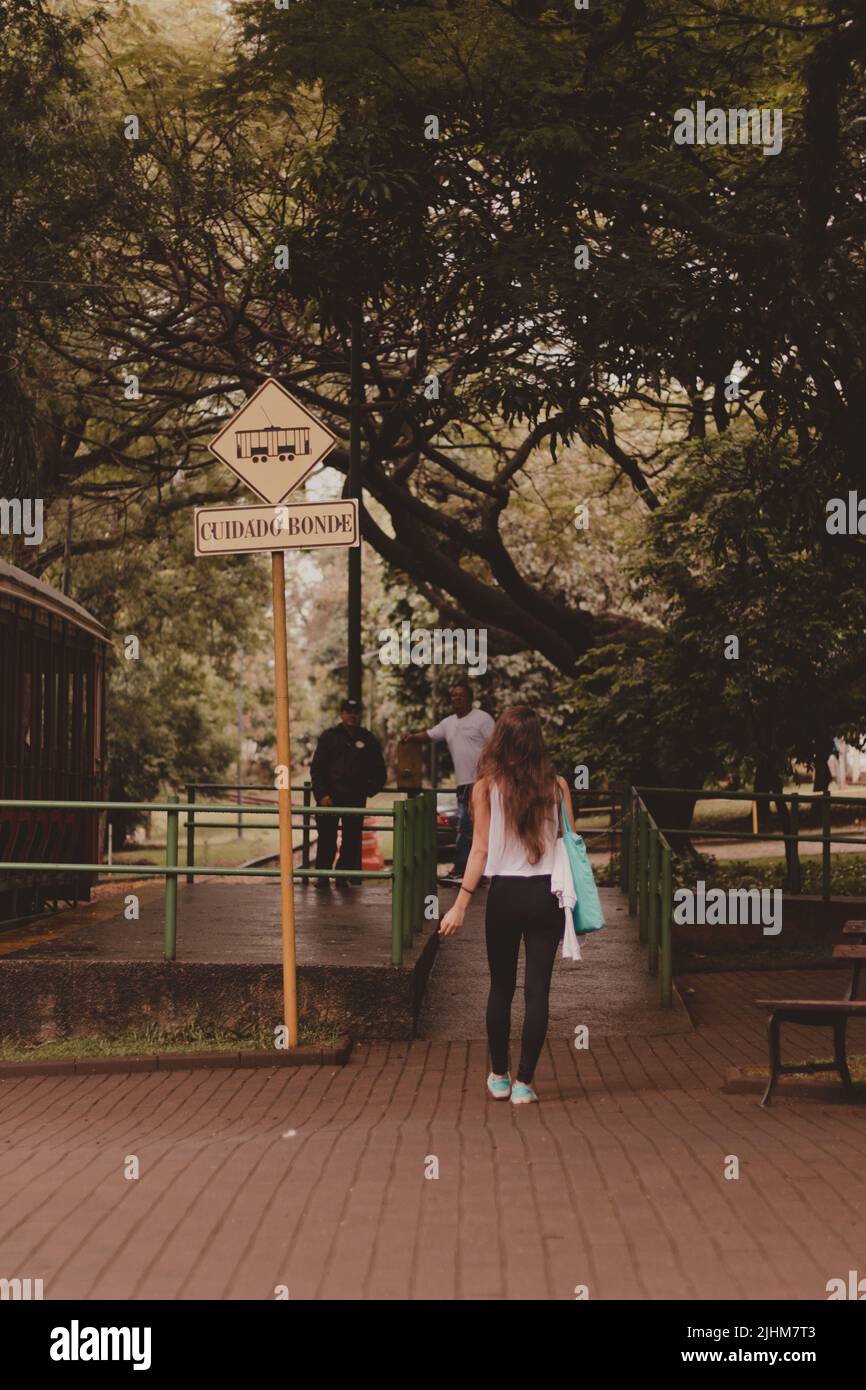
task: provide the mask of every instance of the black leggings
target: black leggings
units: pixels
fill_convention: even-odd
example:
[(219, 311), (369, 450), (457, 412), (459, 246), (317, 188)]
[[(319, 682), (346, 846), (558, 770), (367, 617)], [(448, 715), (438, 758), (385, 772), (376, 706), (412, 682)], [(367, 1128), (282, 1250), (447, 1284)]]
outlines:
[(486, 1017), (492, 1072), (502, 1076), (508, 1071), (511, 1005), (516, 985), (517, 966), (521, 937), (525, 943), (525, 1013), (517, 1080), (531, 1083), (547, 1030), (550, 981), (556, 952), (564, 931), (564, 914), (550, 888), (550, 875), (525, 877), (493, 876), (488, 894), (485, 925), (486, 943), (491, 982)]

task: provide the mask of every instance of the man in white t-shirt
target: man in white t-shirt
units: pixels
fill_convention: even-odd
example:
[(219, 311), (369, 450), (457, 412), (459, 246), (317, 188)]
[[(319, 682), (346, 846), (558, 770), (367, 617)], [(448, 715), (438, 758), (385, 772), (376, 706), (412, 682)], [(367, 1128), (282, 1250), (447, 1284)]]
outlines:
[(430, 729), (406, 736), (407, 741), (445, 741), (454, 765), (457, 788), (457, 837), (454, 866), (445, 878), (460, 882), (465, 869), (472, 841), (471, 798), (479, 757), (495, 726), (493, 718), (483, 710), (473, 707), (471, 687), (464, 681), (459, 681), (451, 688), (452, 713)]

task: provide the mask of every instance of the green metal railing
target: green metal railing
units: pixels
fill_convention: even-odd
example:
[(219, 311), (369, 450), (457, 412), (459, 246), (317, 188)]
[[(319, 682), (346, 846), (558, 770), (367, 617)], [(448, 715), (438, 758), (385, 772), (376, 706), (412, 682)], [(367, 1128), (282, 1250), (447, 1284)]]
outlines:
[[(186, 881), (191, 885), (194, 881), (196, 820), (216, 812), (222, 814), (226, 808), (205, 805), (196, 799), (199, 791), (267, 792), (277, 795), (277, 789), (271, 784), (250, 784), (193, 782), (186, 784), (187, 806), (187, 818), (184, 824), (187, 831), (187, 863), (191, 867)], [(302, 818), (301, 864), (303, 869), (309, 868), (311, 863), (311, 848), (310, 815), (306, 814), (312, 807), (312, 783), (308, 780), (301, 784), (293, 784), (290, 791), (302, 793), (303, 805), (299, 808)], [(219, 828), (242, 829), (243, 816), (251, 804), (241, 802), (239, 797), (238, 803), (232, 807), (233, 819), (229, 822), (206, 820), (207, 829)], [(384, 787), (383, 792), (414, 796), (423, 790), (419, 787)], [(278, 808), (276, 801), (272, 807), (261, 807), (276, 815)], [(277, 820), (268, 828), (278, 828)], [(381, 829), (390, 827), (373, 826), (368, 828)], [(293, 826), (297, 828), (298, 822), (293, 819)], [(375, 806), (369, 814), (376, 814)]]
[[(376, 808), (374, 814), (387, 822), (374, 828), (393, 829), (392, 868), (383, 870), (292, 869), (295, 879), (331, 878), (392, 881), (391, 962), (402, 965), (403, 954), (425, 919), (425, 899), (436, 894), (436, 793), (430, 790), (423, 790), (386, 808)], [(0, 799), (0, 809), (161, 812), (167, 815), (166, 856), (164, 865), (94, 864), (0, 861), (0, 873), (13, 872), (47, 873), (64, 871), (98, 875), (113, 874), (134, 878), (165, 876), (164, 918), (164, 960), (176, 959), (178, 875), (186, 875), (188, 883), (194, 876), (279, 877), (279, 867), (265, 868), (180, 865), (178, 861), (180, 803), (176, 795), (161, 803)], [(292, 806), (293, 825), (316, 816), (367, 816), (367, 808), (306, 806)], [(273, 816), (275, 807), (245, 805), (243, 814)], [(227, 814), (237, 809), (231, 806), (199, 807), (194, 814)]]
[(623, 849), (621, 861), (621, 886), (628, 895), (629, 912), (638, 916), (639, 943), (646, 947), (648, 968), (651, 975), (659, 977), (661, 1005), (671, 1007), (673, 995), (672, 917), (673, 907), (673, 863), (671, 846), (645, 805), (638, 789), (632, 787), (623, 826)]
[[(640, 795), (675, 794), (700, 801), (723, 800), (784, 804), (790, 805), (790, 832), (770, 832), (759, 830), (749, 836), (740, 831), (706, 830), (698, 828), (686, 833), (682, 827), (669, 827), (662, 832), (667, 835), (681, 835), (688, 833), (707, 841), (742, 841), (749, 838), (765, 842), (781, 842), (792, 847), (790, 854), (786, 854), (787, 864), (786, 891), (797, 894), (802, 892), (799, 844), (817, 843), (822, 845), (822, 899), (826, 901), (831, 897), (831, 844), (866, 845), (866, 837), (831, 831), (831, 811), (834, 806), (854, 806), (866, 812), (866, 798), (832, 795), (828, 792), (810, 794), (795, 792), (753, 792), (713, 791), (673, 788), (640, 787), (631, 789)], [(800, 826), (800, 808), (814, 804), (820, 811), (820, 834), (802, 833)]]
[[(866, 811), (866, 799), (832, 795), (828, 793), (742, 792), (643, 786), (630, 788), (623, 828), (623, 848), (620, 867), (620, 886), (628, 894), (629, 912), (638, 918), (639, 943), (647, 948), (649, 972), (660, 975), (662, 1005), (670, 1005), (672, 997), (672, 852), (668, 837), (690, 833), (710, 841), (741, 841), (752, 838), (765, 842), (781, 842), (786, 845), (787, 873), (786, 890), (799, 895), (802, 890), (799, 844), (816, 842), (822, 845), (822, 900), (831, 897), (831, 844), (866, 845), (866, 837), (831, 831), (831, 806), (850, 805)], [(677, 794), (696, 801), (721, 800), (784, 804), (790, 807), (790, 832), (758, 831), (750, 838), (741, 831), (703, 830), (684, 831), (683, 827), (660, 827), (646, 807), (644, 796)], [(800, 812), (803, 804), (820, 807), (820, 834), (803, 834), (800, 825)]]

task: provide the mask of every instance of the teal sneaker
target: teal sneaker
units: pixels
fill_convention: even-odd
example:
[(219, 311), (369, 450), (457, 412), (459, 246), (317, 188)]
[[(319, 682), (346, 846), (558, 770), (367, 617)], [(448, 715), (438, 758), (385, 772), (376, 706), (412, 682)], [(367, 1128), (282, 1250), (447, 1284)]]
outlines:
[(529, 1104), (538, 1102), (538, 1096), (532, 1087), (528, 1084), (516, 1081), (511, 1090), (511, 1101), (515, 1104)]
[(492, 1097), (497, 1100), (507, 1100), (512, 1092), (512, 1085), (510, 1077), (508, 1073), (503, 1077), (497, 1076), (491, 1072), (487, 1079), (487, 1088)]

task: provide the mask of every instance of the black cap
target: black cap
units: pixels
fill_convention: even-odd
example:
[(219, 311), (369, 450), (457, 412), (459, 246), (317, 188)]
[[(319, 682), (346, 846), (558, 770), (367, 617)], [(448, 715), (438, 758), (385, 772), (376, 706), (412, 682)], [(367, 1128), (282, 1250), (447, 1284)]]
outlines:
[(360, 713), (361, 711), (361, 705), (359, 701), (354, 699), (347, 698), (343, 700), (341, 707), (341, 712), (346, 711)]

